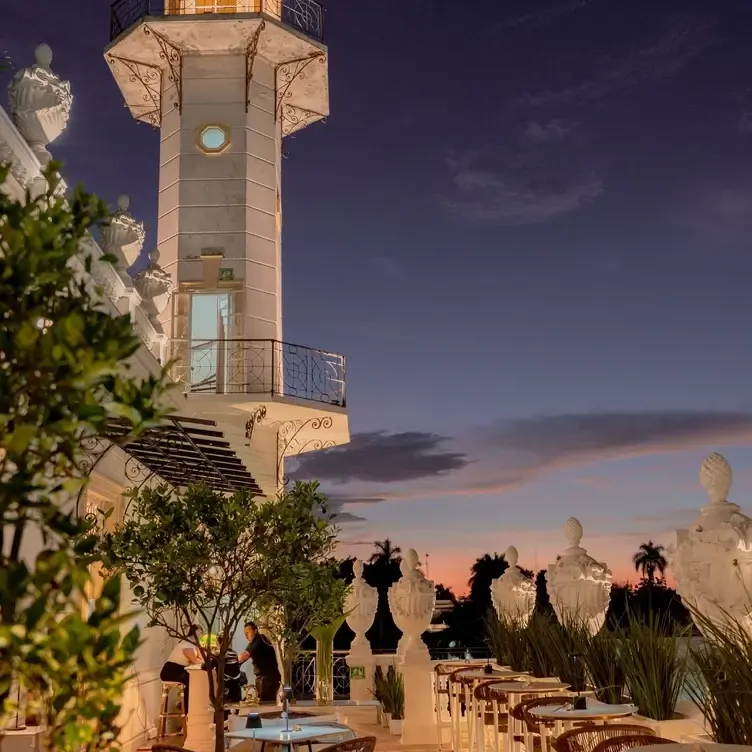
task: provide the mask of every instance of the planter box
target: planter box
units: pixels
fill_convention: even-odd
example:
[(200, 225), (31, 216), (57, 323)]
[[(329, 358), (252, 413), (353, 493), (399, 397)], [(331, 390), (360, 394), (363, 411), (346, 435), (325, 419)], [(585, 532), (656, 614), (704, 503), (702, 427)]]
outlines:
[(386, 712), (382, 711), (381, 720), (382, 727), (387, 728), (388, 728), (391, 721), (391, 714)]
[(669, 720), (659, 721), (637, 714), (623, 722), (647, 726), (653, 730), (657, 736), (679, 742), (684, 736), (693, 735), (704, 734), (705, 730), (701, 716), (692, 716), (681, 713), (675, 713), (673, 718)]
[(389, 730), (392, 735), (402, 735), (403, 719), (390, 719), (389, 724)]

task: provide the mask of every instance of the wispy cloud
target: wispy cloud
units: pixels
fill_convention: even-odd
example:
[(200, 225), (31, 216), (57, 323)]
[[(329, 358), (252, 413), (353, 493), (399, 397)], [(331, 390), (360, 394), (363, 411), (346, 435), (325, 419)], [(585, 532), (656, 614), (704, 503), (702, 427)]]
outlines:
[(507, 145), (486, 147), (448, 156), (447, 164), (454, 189), (440, 200), (444, 206), (456, 216), (473, 223), (494, 223), (504, 225), (525, 225), (543, 222), (572, 212), (591, 202), (603, 192), (603, 180), (584, 147), (585, 142), (573, 124), (559, 118), (544, 122), (529, 122), (518, 132), (505, 139)]
[(575, 0), (569, 2), (557, 4), (540, 10), (526, 13), (500, 22), (491, 26), (488, 32), (494, 32), (531, 26), (540, 26), (560, 19), (593, 4), (596, 0)]
[(518, 105), (537, 107), (556, 104), (566, 104), (596, 100), (652, 80), (669, 78), (679, 72), (701, 53), (719, 41), (711, 32), (707, 19), (690, 14), (670, 18), (668, 29), (649, 44), (615, 61), (605, 61), (600, 71), (580, 82), (560, 89), (525, 94), (517, 101)]
[(696, 235), (706, 242), (723, 245), (741, 242), (747, 243), (752, 233), (752, 181), (745, 185), (700, 185), (689, 190), (681, 200), (681, 204), (672, 213), (672, 218), (675, 225)]
[(302, 457), (296, 473), (299, 477), (315, 477), (326, 483), (347, 484), (334, 497), (338, 508), (352, 503), (367, 503), (447, 496), (469, 496), (508, 492), (556, 470), (580, 466), (591, 462), (657, 454), (698, 446), (707, 447), (731, 443), (752, 443), (752, 413), (684, 411), (628, 413), (597, 413), (551, 416), (501, 422), (474, 430), (470, 436), (452, 438), (417, 432), (394, 434), (386, 433), (355, 435), (352, 444)]

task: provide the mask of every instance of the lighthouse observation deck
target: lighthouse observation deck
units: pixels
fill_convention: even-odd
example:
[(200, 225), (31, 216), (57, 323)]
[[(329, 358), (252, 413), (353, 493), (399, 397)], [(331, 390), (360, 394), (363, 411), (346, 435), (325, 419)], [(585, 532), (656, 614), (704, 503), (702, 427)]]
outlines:
[(237, 15), (254, 14), (263, 14), (284, 24), (318, 42), (323, 42), (324, 30), (324, 11), (321, 5), (313, 0), (117, 0), (111, 5), (110, 22), (110, 41), (114, 40), (135, 24), (145, 18), (162, 18), (172, 16), (199, 16), (205, 14), (233, 14)]

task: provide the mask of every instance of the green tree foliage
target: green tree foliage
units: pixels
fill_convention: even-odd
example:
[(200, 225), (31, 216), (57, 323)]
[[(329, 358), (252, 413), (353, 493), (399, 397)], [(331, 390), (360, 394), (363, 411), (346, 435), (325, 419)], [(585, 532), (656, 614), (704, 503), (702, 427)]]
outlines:
[(336, 549), (338, 529), (332, 524), (332, 515), (327, 512), (327, 501), (317, 482), (296, 482), (292, 488), (282, 493), (279, 499), (268, 506), (265, 533), (258, 549), (260, 555), (274, 563), (274, 586), (261, 593), (258, 604), (258, 622), (273, 635), (280, 654), (283, 658), (284, 678), (290, 684), (293, 664), (304, 640), (316, 629), (335, 622), (342, 614), (348, 586), (340, 576), (339, 564), (333, 557)]
[[(111, 316), (94, 290), (88, 274), (93, 259), (81, 253), (81, 243), (91, 229), (107, 221), (107, 206), (81, 189), (66, 199), (60, 195), (56, 164), (45, 171), (48, 187), (41, 197), (20, 202), (0, 194), (0, 514), (0, 711), (9, 712), (12, 680), (44, 698), (47, 730), (43, 740), (44, 749), (58, 752), (111, 749), (115, 742), (121, 697), (139, 641), (137, 629), (121, 636), (120, 579), (109, 580), (87, 617), (82, 615), (95, 541), (88, 523), (79, 517), (75, 501), (87, 481), (81, 440), (107, 440), (109, 425), (114, 421), (127, 428), (117, 441), (124, 444), (162, 419), (163, 411), (156, 407), (167, 377), (135, 378), (128, 363), (141, 344), (127, 316)], [(8, 168), (0, 168), (0, 185), (7, 179)]]
[[(201, 651), (205, 663), (216, 663), (217, 673), (209, 672), (209, 694), (215, 712), (217, 752), (224, 750), (224, 668), (227, 651), (237, 630), (270, 591), (287, 582), (277, 574), (283, 563), (274, 559), (268, 546), (268, 538), (290, 537), (304, 530), (290, 526), (282, 530), (274, 526), (280, 523), (276, 502), (255, 502), (245, 490), (227, 496), (199, 483), (179, 492), (166, 485), (143, 489), (132, 497), (129, 518), (101, 539), (102, 558), (107, 569), (127, 576), (132, 585), (135, 600), (148, 615), (151, 626), (159, 626), (173, 637), (191, 642)], [(218, 639), (219, 646), (213, 655), (209, 645), (202, 646), (191, 628), (195, 622)]]

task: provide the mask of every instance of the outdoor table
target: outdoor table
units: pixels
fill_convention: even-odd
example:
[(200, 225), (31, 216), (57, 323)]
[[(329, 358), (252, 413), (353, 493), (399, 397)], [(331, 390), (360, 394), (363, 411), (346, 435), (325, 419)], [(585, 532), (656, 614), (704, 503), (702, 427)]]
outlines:
[(568, 689), (569, 684), (561, 682), (533, 681), (525, 682), (506, 682), (502, 681), (493, 683), (489, 685), (492, 689), (506, 693), (509, 697), (508, 708), (508, 721), (506, 739), (507, 752), (512, 752), (515, 732), (515, 720), (512, 715), (512, 711), (522, 695), (534, 695), (545, 696), (559, 693)]
[[(587, 698), (587, 707), (583, 709), (576, 709), (571, 705), (547, 706), (534, 707), (529, 710), (530, 714), (543, 721), (555, 721), (554, 736), (558, 736), (572, 727), (576, 721), (591, 721), (596, 724), (629, 717), (638, 711), (637, 706), (630, 704), (607, 704), (591, 698)], [(547, 748), (548, 729), (542, 724), (541, 729), (541, 747), (544, 752)]]
[[(343, 731), (343, 725), (331, 725), (308, 723), (290, 723), (290, 731), (285, 731), (283, 725), (278, 723), (275, 718), (275, 724), (264, 724), (260, 729), (243, 729), (225, 734), (228, 739), (262, 741), (261, 752), (264, 752), (266, 743), (272, 743), (281, 747), (289, 752), (294, 748), (304, 744), (310, 748), (312, 741), (319, 739), (341, 735)], [(295, 725), (301, 726), (299, 731), (292, 730)]]

